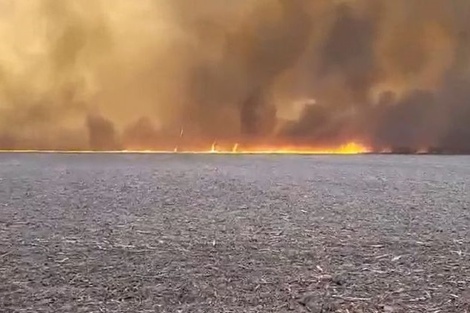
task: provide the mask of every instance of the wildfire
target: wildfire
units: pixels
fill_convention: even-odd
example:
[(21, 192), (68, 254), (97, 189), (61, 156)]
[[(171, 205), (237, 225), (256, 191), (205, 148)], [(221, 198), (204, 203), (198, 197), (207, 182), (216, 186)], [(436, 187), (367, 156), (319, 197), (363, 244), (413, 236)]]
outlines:
[(211, 151), (211, 153), (215, 153), (219, 152), (217, 150), (217, 146), (216, 142), (214, 142), (211, 147), (210, 153)]
[(352, 155), (372, 152), (366, 146), (353, 142), (348, 143), (337, 147), (323, 148), (305, 146), (285, 145), (253, 145), (243, 146), (237, 143), (232, 146), (219, 145), (217, 142), (213, 142), (209, 150), (200, 149), (183, 149), (177, 145), (173, 150), (147, 150), (141, 149), (133, 150), (103, 151), (82, 151), (84, 150), (68, 151), (40, 150), (4, 150), (0, 152), (23, 153), (71, 153), (76, 154), (99, 153), (119, 154), (120, 153), (159, 154), (245, 154), (288, 154), (292, 155), (299, 154), (323, 155), (327, 154)]
[(269, 146), (265, 145), (257, 146), (240, 147), (239, 144), (235, 144), (231, 150), (226, 150), (222, 148), (217, 148), (217, 145), (213, 144), (209, 153), (230, 154), (228, 153), (237, 154), (319, 154), (334, 154), (351, 155), (371, 152), (368, 148), (360, 144), (353, 142), (347, 144), (331, 148), (319, 148), (304, 146), (290, 146), (286, 145), (278, 146)]

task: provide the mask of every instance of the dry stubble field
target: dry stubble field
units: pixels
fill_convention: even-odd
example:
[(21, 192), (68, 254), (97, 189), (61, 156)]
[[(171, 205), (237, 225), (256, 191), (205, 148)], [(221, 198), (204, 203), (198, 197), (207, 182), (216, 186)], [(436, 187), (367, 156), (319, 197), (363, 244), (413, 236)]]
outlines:
[(357, 312), (463, 312), (470, 310), (470, 157), (437, 156), (242, 156), (198, 155), (105, 155), (0, 154), (0, 312)]

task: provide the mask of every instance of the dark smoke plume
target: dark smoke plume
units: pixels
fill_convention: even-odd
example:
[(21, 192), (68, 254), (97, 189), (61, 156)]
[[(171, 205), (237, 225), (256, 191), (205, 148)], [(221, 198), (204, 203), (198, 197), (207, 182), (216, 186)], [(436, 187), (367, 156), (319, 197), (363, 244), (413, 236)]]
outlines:
[(434, 152), (470, 153), (470, 4), (468, 0), (434, 0), (420, 1), (398, 0), (243, 0), (235, 1), (201, 0), (196, 3), (183, 0), (93, 0), (0, 0), (0, 149), (60, 149), (64, 150), (167, 149), (188, 146), (206, 149), (216, 140), (222, 144), (249, 143), (284, 145), (334, 146), (357, 141), (378, 151), (390, 150), (414, 152), (428, 149)]
[(98, 151), (102, 151), (119, 150), (119, 144), (117, 140), (114, 127), (112, 123), (101, 116), (97, 115), (90, 115), (87, 119), (87, 124), (89, 139), (90, 149)]

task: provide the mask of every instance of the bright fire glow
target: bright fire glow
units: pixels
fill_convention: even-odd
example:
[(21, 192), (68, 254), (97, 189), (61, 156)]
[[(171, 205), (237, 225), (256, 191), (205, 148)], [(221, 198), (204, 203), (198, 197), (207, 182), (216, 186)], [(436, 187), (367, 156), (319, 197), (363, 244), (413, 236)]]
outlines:
[(299, 154), (324, 155), (327, 154), (350, 155), (372, 152), (368, 148), (360, 144), (353, 142), (341, 146), (330, 148), (319, 148), (304, 146), (276, 145), (270, 146), (267, 145), (251, 146), (244, 147), (237, 143), (230, 148), (225, 149), (214, 142), (211, 146), (209, 150), (186, 150), (175, 147), (173, 151), (157, 150), (132, 150), (110, 151), (56, 151), (34, 150), (5, 150), (0, 152), (35, 153), (109, 153), (113, 154), (122, 153), (161, 154), (170, 154), (174, 153), (189, 154), (288, 154), (292, 155)]
[(254, 146), (245, 148), (241, 147), (237, 144), (235, 144), (231, 151), (222, 149), (216, 149), (215, 145), (212, 146), (210, 153), (215, 153), (226, 154), (230, 153), (235, 154), (333, 154), (352, 155), (356, 154), (367, 153), (371, 151), (364, 146), (356, 143), (352, 142), (345, 145), (333, 148), (318, 148), (302, 146)]
[(211, 147), (211, 148), (210, 152), (213, 153), (217, 153), (217, 147), (216, 142), (214, 142)]

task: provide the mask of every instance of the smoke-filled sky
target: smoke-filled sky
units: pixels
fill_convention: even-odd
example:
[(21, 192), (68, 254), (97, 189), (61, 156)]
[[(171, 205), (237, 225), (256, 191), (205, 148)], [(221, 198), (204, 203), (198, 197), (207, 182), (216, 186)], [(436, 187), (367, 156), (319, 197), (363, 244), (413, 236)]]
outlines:
[(470, 0), (232, 0), (0, 0), (0, 149), (165, 149), (184, 139), (193, 144), (208, 145), (215, 141), (322, 146), (339, 145), (355, 140), (378, 150), (394, 147), (428, 148), (439, 147), (455, 151), (470, 152)]

